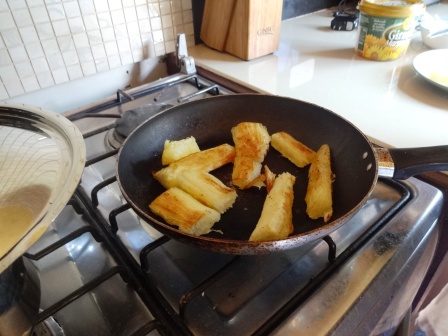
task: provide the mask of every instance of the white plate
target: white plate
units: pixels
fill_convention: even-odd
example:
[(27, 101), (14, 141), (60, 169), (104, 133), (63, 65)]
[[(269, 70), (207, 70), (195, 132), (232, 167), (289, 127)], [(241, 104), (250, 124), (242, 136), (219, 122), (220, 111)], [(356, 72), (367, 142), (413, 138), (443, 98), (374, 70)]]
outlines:
[(413, 65), (416, 71), (427, 80), (438, 87), (448, 91), (448, 49), (437, 49), (424, 52), (418, 55), (414, 58)]

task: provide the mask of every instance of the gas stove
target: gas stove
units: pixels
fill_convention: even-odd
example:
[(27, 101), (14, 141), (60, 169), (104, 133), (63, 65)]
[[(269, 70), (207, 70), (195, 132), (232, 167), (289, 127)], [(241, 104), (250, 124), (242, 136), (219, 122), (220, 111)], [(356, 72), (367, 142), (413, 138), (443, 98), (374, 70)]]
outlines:
[[(259, 256), (238, 256), (221, 254), (188, 246), (164, 236), (137, 216), (122, 196), (115, 177), (116, 158), (121, 142), (136, 125), (167, 107), (210, 96), (236, 93), (220, 83), (198, 74), (193, 60), (181, 49), (179, 60), (181, 67), (180, 73), (125, 91), (118, 90), (116, 96), (65, 114), (83, 133), (87, 150), (87, 160), (81, 182), (71, 200), (42, 237), (23, 257), (38, 270), (41, 293), (40, 310), (33, 324), (34, 334), (67, 335), (274, 335), (303, 334), (368, 335), (391, 334), (426, 291), (428, 280), (435, 271), (434, 255), (445, 255), (439, 244), (448, 184), (443, 174), (438, 175), (437, 184), (430, 179), (412, 178), (403, 183), (381, 178), (363, 208), (347, 223), (329, 235), (301, 248)], [(123, 124), (126, 119), (136, 121), (135, 125)]]

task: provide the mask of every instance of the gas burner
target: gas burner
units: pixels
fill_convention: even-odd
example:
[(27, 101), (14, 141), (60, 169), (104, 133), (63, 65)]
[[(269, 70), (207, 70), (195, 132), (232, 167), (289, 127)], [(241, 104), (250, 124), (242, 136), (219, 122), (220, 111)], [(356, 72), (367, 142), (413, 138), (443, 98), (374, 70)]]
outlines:
[(173, 106), (172, 105), (166, 104), (148, 104), (131, 109), (124, 112), (121, 118), (117, 119), (115, 123), (115, 128), (109, 131), (107, 137), (108, 142), (112, 147), (116, 149), (120, 147), (129, 134), (136, 128), (151, 117)]

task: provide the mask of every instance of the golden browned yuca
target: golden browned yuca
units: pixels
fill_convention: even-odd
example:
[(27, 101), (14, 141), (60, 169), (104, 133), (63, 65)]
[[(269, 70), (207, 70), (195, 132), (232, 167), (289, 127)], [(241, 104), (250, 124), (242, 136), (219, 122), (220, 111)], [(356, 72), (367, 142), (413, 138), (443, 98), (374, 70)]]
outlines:
[(154, 178), (158, 180), (165, 188), (176, 187), (178, 182), (177, 175), (184, 170), (196, 170), (209, 172), (233, 161), (235, 157), (235, 149), (232, 145), (224, 144), (189, 155), (154, 173)]
[(279, 132), (271, 135), (271, 142), (272, 146), (284, 156), (300, 168), (304, 167), (312, 162), (316, 154), (316, 152), (308, 147), (285, 132)]
[(269, 134), (265, 126), (259, 123), (251, 122), (242, 122), (231, 129), (232, 137), (235, 144), (235, 149), (236, 153), (232, 175), (232, 183), (241, 189), (244, 189), (251, 185), (250, 183), (260, 175), (263, 161), (269, 148), (270, 138)]
[(201, 235), (209, 233), (213, 225), (220, 220), (220, 214), (216, 211), (204, 205), (187, 193), (177, 188), (170, 188), (157, 197), (149, 206), (152, 212), (163, 218), (167, 223), (179, 227), (180, 231), (195, 235)]
[(326, 223), (331, 217), (333, 213), (332, 202), (332, 190), (333, 174), (331, 169), (330, 154), (330, 147), (324, 143), (317, 152), (316, 156), (309, 169), (307, 190), (305, 200), (307, 207), (306, 212), (311, 219), (316, 219), (322, 217)]
[(165, 140), (164, 147), (162, 154), (162, 165), (168, 165), (180, 159), (189, 155), (201, 151), (194, 137), (192, 136), (187, 138), (179, 140)]
[(294, 197), (293, 187), (296, 178), (288, 172), (286, 172), (279, 175), (275, 180), (272, 188), (268, 194), (264, 203), (261, 215), (257, 224), (249, 239), (251, 241), (270, 241), (284, 239), (293, 232), (292, 215), (292, 208)]
[(227, 186), (219, 179), (207, 172), (196, 170), (183, 170), (177, 175), (176, 184), (179, 188), (186, 192), (205, 205), (212, 208), (222, 214), (231, 207), (237, 198), (237, 194), (235, 190)]
[(266, 188), (268, 193), (269, 193), (272, 188), (275, 181), (276, 175), (269, 169), (267, 165), (265, 165), (264, 168), (264, 172)]

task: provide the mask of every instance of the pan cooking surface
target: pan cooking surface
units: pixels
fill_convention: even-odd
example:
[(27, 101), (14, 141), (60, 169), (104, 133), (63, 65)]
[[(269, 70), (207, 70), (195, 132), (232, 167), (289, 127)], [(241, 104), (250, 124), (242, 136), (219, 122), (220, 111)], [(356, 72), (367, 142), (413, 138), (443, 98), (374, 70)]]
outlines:
[[(260, 122), (266, 126), (270, 134), (280, 131), (286, 132), (316, 151), (324, 142), (330, 145), (333, 171), (336, 176), (333, 186), (333, 216), (330, 223), (324, 223), (322, 219), (316, 220), (309, 219), (306, 214), (304, 197), (306, 191), (308, 167), (298, 168), (274, 149), (270, 148), (264, 162), (276, 175), (287, 171), (297, 177), (294, 189), (295, 196), (293, 210), (294, 233), (287, 240), (299, 244), (318, 238), (331, 232), (344, 223), (365, 201), (376, 183), (376, 164), (372, 149), (366, 138), (352, 125), (331, 112), (315, 105), (292, 99), (273, 96), (244, 94), (209, 98), (179, 105), (153, 117), (138, 128), (128, 137), (120, 151), (117, 167), (117, 176), (124, 195), (136, 212), (152, 225), (169, 236), (199, 244), (211, 242), (215, 244), (248, 244), (252, 246), (259, 244), (247, 241), (257, 222), (266, 196), (266, 188), (252, 188), (245, 190), (237, 189), (238, 197), (232, 208), (222, 215), (221, 221), (215, 224), (214, 231), (205, 236), (195, 237), (179, 232), (176, 228), (164, 223), (148, 209), (148, 204), (165, 190), (152, 176), (152, 172), (161, 169), (161, 156), (165, 140), (178, 140), (191, 136), (195, 137), (199, 147), (203, 150), (225, 143), (233, 145), (230, 129), (242, 121)], [(227, 185), (231, 186), (232, 163), (211, 172)]]

